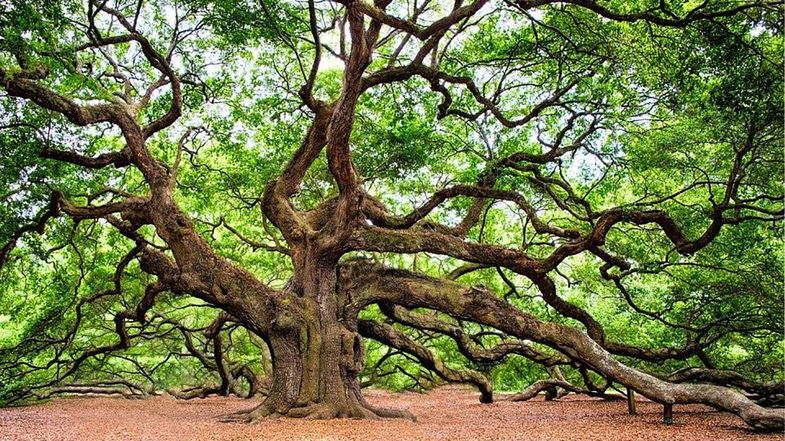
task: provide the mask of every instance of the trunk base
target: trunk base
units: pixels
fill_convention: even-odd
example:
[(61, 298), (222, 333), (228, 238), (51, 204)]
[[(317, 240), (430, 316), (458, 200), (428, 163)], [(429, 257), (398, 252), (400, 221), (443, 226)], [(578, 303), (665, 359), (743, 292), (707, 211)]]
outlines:
[(274, 409), (264, 402), (254, 408), (229, 414), (222, 417), (218, 421), (230, 423), (252, 423), (267, 419), (288, 418), (300, 418), (313, 420), (341, 418), (364, 419), (377, 420), (375, 419), (395, 418), (408, 419), (416, 422), (416, 417), (408, 411), (400, 409), (394, 409), (376, 408), (365, 403), (357, 403), (350, 405), (339, 405), (327, 403), (314, 403), (302, 406), (285, 409)]

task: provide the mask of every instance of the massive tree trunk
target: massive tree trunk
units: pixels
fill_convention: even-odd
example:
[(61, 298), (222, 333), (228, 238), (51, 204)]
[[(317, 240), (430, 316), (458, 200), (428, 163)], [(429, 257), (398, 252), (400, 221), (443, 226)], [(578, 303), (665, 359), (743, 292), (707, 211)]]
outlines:
[(287, 295), (279, 300), (271, 326), (266, 337), (271, 351), (273, 366), (273, 382), (268, 396), (260, 406), (248, 412), (230, 415), (227, 419), (248, 421), (269, 416), (303, 417), (316, 419), (341, 417), (358, 418), (398, 417), (413, 418), (409, 412), (373, 408), (362, 398), (358, 376), (365, 363), (365, 346), (362, 338), (357, 332), (357, 319), (344, 315), (336, 293), (337, 263), (310, 249), (294, 252), (296, 265), (295, 274), (285, 290)]

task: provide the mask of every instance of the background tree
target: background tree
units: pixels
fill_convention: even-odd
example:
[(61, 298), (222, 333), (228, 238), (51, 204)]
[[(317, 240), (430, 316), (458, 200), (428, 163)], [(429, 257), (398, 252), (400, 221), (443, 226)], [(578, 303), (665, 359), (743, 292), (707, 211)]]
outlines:
[[(0, 84), (6, 95), (2, 101), (3, 297), (2, 399), (7, 403), (67, 390), (121, 384), (135, 394), (198, 383), (177, 393), (186, 398), (214, 393), (267, 394), (261, 406), (233, 418), (249, 420), (275, 414), (316, 418), (411, 416), (405, 412), (372, 408), (362, 397), (361, 384), (406, 377), (427, 386), (411, 366), (422, 365), (444, 381), (474, 384), (484, 402), (492, 401), (492, 385), (533, 377), (534, 365), (545, 366), (553, 378), (526, 391), (558, 388), (602, 396), (618, 384), (663, 404), (702, 403), (735, 413), (756, 429), (782, 429), (785, 412), (767, 407), (781, 400), (782, 356), (782, 79), (780, 3), (532, 1), (416, 2), (228, 2), (178, 1), (7, 2), (0, 20)], [(512, 354), (530, 360), (530, 366), (502, 363)], [(365, 338), (382, 344), (367, 355)], [(263, 370), (267, 347), (273, 364)]]

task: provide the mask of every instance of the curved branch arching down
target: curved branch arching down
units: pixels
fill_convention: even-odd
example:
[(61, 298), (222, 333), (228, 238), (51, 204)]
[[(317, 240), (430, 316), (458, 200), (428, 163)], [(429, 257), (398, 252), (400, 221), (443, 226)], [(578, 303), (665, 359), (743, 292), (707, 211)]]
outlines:
[(472, 384), (478, 388), (481, 394), (480, 399), (481, 403), (489, 403), (493, 401), (493, 392), (492, 387), (488, 379), (478, 372), (465, 369), (461, 370), (452, 369), (444, 365), (443, 361), (434, 356), (428, 348), (418, 343), (390, 325), (370, 320), (359, 320), (358, 329), (361, 335), (378, 341), (388, 346), (412, 355), (418, 359), (424, 367), (433, 371), (443, 379), (451, 382)]
[(126, 380), (118, 379), (119, 380), (97, 381), (82, 383), (70, 383), (54, 387), (47, 391), (47, 393), (39, 398), (48, 398), (57, 395), (120, 395), (126, 398), (145, 398), (150, 394), (145, 389)]
[(570, 365), (574, 363), (560, 354), (548, 354), (523, 341), (505, 341), (488, 348), (479, 347), (460, 326), (451, 324), (430, 315), (414, 312), (395, 304), (381, 304), (382, 312), (395, 321), (418, 329), (434, 331), (450, 337), (456, 342), (461, 353), (469, 360), (479, 363), (493, 363), (498, 362), (508, 355), (513, 354), (520, 355), (546, 367), (562, 365)]
[(602, 398), (608, 400), (623, 400), (624, 396), (607, 394), (600, 392), (596, 392), (589, 389), (585, 389), (577, 386), (564, 380), (556, 379), (547, 379), (545, 380), (539, 380), (531, 384), (528, 388), (521, 392), (505, 397), (505, 400), (512, 401), (526, 401), (534, 398), (542, 392), (546, 392), (545, 400), (549, 400), (559, 396), (558, 388), (563, 389), (565, 393), (572, 392), (578, 394), (584, 394), (589, 396)]
[[(165, 322), (175, 327), (183, 335), (183, 342), (187, 351), (186, 355), (196, 358), (206, 370), (217, 373), (221, 383), (194, 386), (179, 390), (172, 390), (168, 392), (177, 398), (186, 400), (197, 398), (205, 398), (211, 395), (227, 396), (232, 394), (249, 398), (269, 393), (270, 380), (268, 376), (272, 370), (268, 365), (267, 358), (269, 353), (264, 342), (260, 342), (263, 358), (263, 366), (265, 374), (260, 374), (257, 369), (247, 363), (236, 362), (229, 359), (221, 334), (227, 327), (227, 322), (236, 320), (224, 312), (219, 312), (215, 319), (203, 329), (202, 333), (207, 340), (200, 345), (211, 349), (212, 354), (200, 349), (196, 344), (197, 338), (193, 330), (170, 318), (164, 318)], [(241, 377), (247, 382), (248, 391), (245, 395), (240, 391), (238, 381)]]
[(749, 394), (751, 398), (765, 406), (772, 406), (783, 407), (785, 404), (785, 382), (780, 381), (760, 382), (751, 380), (735, 371), (729, 370), (701, 368), (697, 367), (685, 367), (668, 375), (663, 377), (664, 380), (675, 383), (690, 382), (698, 382), (709, 383), (729, 387), (737, 388)]
[[(650, 399), (667, 405), (695, 403), (706, 404), (738, 415), (751, 426), (760, 430), (780, 430), (785, 424), (785, 410), (763, 408), (741, 394), (725, 387), (710, 385), (679, 384), (668, 382), (624, 365), (586, 334), (577, 329), (565, 325), (543, 321), (510, 305), (485, 289), (464, 286), (453, 282), (406, 271), (390, 269), (370, 264), (357, 263), (342, 269), (342, 288), (351, 292), (356, 302), (362, 304), (385, 301), (412, 308), (423, 307), (433, 309), (461, 318), (496, 328), (510, 335), (544, 344), (575, 358), (605, 377), (640, 393)], [(361, 286), (362, 290), (357, 293), (353, 289)]]

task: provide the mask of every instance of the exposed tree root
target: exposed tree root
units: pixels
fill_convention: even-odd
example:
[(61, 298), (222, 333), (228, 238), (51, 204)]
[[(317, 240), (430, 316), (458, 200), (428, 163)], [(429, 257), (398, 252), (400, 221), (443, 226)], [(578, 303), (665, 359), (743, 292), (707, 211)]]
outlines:
[(272, 414), (267, 407), (263, 404), (253, 408), (230, 413), (219, 417), (219, 421), (225, 423), (249, 423), (256, 420), (270, 416)]

